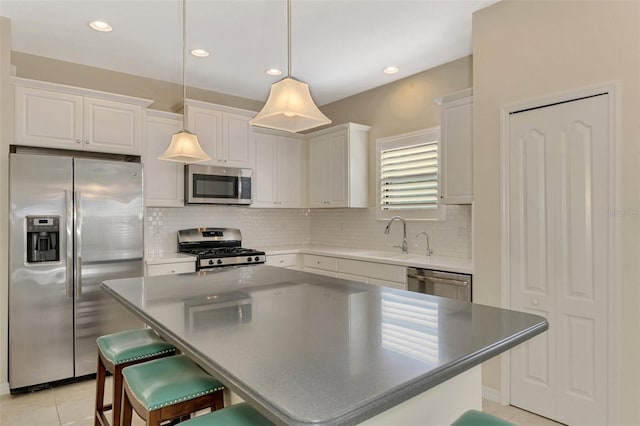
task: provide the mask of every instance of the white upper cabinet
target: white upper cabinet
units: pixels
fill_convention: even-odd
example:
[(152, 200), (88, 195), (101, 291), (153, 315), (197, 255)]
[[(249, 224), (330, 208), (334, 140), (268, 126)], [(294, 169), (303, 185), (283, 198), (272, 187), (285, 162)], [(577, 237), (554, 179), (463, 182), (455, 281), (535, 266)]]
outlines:
[(184, 164), (157, 159), (168, 146), (173, 135), (182, 129), (182, 115), (151, 110), (147, 110), (145, 114), (145, 140), (142, 161), (144, 165), (144, 194), (146, 206), (163, 207), (182, 207), (184, 203)]
[(303, 208), (302, 188), (303, 176), (303, 141), (299, 138), (294, 137), (254, 128), (253, 135), (255, 146), (255, 160), (253, 186), (253, 200), (252, 207), (273, 208)]
[(61, 85), (17, 78), (13, 78), (15, 89), (15, 143), (19, 145), (80, 150), (121, 154), (140, 155), (142, 148), (143, 111), (152, 101)]
[(466, 89), (435, 100), (435, 102), (441, 105), (441, 141), (440, 146), (441, 168), (440, 183), (441, 189), (440, 194), (441, 202), (445, 204), (469, 204), (473, 201), (472, 138), (472, 89)]
[(186, 104), (187, 114), (187, 129), (197, 135), (201, 146), (208, 155), (212, 157), (210, 161), (199, 163), (219, 166), (230, 167), (253, 168), (252, 145), (249, 121), (254, 114), (253, 112), (211, 104), (199, 101), (187, 100)]
[(308, 139), (308, 203), (310, 208), (368, 207), (368, 138), (369, 126), (352, 123), (348, 123), (309, 134)]

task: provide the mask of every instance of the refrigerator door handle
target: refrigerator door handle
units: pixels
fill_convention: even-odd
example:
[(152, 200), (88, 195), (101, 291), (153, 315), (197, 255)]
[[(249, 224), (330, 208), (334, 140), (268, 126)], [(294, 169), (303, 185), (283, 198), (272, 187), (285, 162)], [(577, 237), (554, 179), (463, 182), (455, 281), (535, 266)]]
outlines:
[(82, 270), (81, 263), (82, 256), (81, 251), (81, 225), (82, 221), (81, 208), (81, 191), (74, 191), (74, 205), (75, 209), (74, 213), (75, 235), (75, 285), (75, 295), (78, 300), (82, 295), (82, 285), (81, 274)]
[(74, 282), (73, 269), (73, 235), (72, 231), (73, 217), (73, 193), (69, 190), (65, 190), (65, 206), (66, 228), (65, 232), (66, 238), (66, 299), (68, 300), (73, 297), (73, 286)]

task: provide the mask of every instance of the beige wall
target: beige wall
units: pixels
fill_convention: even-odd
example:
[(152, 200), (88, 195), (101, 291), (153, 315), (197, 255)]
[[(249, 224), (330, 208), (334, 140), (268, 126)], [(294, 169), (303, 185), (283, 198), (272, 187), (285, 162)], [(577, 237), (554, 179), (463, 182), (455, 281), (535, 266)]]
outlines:
[[(640, 1), (513, 1), (507, 0), (475, 13), (473, 18), (474, 92), (474, 183), (475, 205), (474, 287), (477, 302), (500, 305), (501, 237), (500, 149), (500, 108), (508, 104), (538, 98), (596, 84), (614, 81), (619, 83), (618, 114), (619, 123), (617, 169), (619, 182), (617, 195), (619, 209), (612, 217), (619, 229), (618, 251), (620, 294), (621, 353), (619, 401), (621, 405), (621, 420), (623, 424), (640, 425), (640, 305), (640, 190), (639, 125), (640, 107)], [(500, 375), (498, 362), (484, 365), (483, 380), (485, 385), (499, 389)]]
[[(149, 108), (165, 111), (176, 112), (181, 111), (182, 103), (182, 89), (181, 85), (93, 67), (13, 51), (11, 57), (12, 64), (16, 66), (16, 75), (19, 77), (56, 83), (153, 100), (154, 102)], [(187, 98), (255, 111), (259, 111), (262, 107), (264, 102), (189, 87), (187, 94)]]
[(322, 111), (336, 124), (352, 122), (373, 126), (369, 136), (370, 147), (369, 152), (369, 206), (375, 206), (375, 140), (380, 138), (436, 126), (440, 124), (439, 107), (432, 100), (447, 94), (471, 87), (472, 83), (472, 57), (468, 56), (380, 87), (364, 92), (322, 107)]
[(7, 325), (8, 311), (8, 198), (8, 164), (9, 142), (12, 138), (13, 132), (13, 97), (11, 93), (9, 82), (10, 72), (10, 47), (11, 23), (9, 19), (0, 16), (0, 394), (3, 390), (2, 385), (8, 382), (7, 371), (8, 357), (8, 329)]

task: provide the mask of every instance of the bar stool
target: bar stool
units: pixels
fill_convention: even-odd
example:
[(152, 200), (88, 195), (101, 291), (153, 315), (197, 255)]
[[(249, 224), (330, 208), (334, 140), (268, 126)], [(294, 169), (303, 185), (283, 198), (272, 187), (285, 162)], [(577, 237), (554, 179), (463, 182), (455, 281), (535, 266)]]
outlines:
[[(106, 411), (112, 410), (113, 416), (112, 426), (120, 426), (121, 405), (123, 388), (122, 381), (122, 369), (129, 366), (175, 354), (176, 348), (163, 340), (150, 329), (134, 329), (103, 336), (97, 338), (98, 352), (98, 361), (96, 381), (96, 397), (94, 425), (109, 426), (109, 422), (105, 414)], [(106, 374), (107, 370), (113, 374), (113, 397), (112, 404), (104, 405), (104, 393)]]
[(124, 392), (122, 406), (121, 426), (131, 426), (133, 410), (146, 421), (147, 426), (159, 426), (164, 420), (184, 419), (192, 413), (207, 408), (214, 410), (222, 409), (224, 405), (223, 400), (223, 385), (205, 372), (185, 355), (177, 355), (173, 357), (163, 358), (128, 367), (122, 369)]
[(180, 424), (186, 426), (214, 426), (218, 425), (223, 426), (270, 426), (274, 424), (268, 420), (248, 404), (243, 402), (214, 412), (196, 417)]
[(514, 424), (507, 421), (479, 411), (475, 410), (469, 410), (453, 422), (451, 426), (515, 426)]

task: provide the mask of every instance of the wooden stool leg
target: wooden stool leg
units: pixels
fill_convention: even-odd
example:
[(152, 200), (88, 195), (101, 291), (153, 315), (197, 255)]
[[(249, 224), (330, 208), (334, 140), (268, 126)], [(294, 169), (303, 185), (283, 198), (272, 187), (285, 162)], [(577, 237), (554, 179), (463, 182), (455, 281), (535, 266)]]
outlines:
[(163, 421), (160, 410), (155, 410), (148, 413), (148, 417), (146, 421), (146, 425), (149, 426), (160, 426), (162, 421)]
[(121, 409), (121, 413), (118, 414), (121, 416), (120, 424), (123, 426), (131, 426), (132, 420), (133, 408), (131, 404), (130, 397), (127, 392), (126, 387), (123, 392), (124, 394), (122, 400)]
[(224, 408), (224, 397), (222, 389), (221, 391), (214, 392), (213, 399), (214, 397), (214, 407), (211, 411), (219, 410)]
[(112, 405), (113, 419), (113, 426), (120, 426), (120, 416), (122, 403), (123, 393), (123, 381), (122, 370), (123, 366), (115, 366), (114, 370), (113, 379), (113, 401)]
[(98, 360), (96, 380), (96, 397), (94, 419), (94, 426), (100, 426), (99, 416), (104, 410), (104, 392), (106, 376), (106, 368), (101, 359), (98, 355)]

